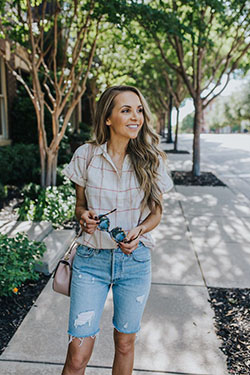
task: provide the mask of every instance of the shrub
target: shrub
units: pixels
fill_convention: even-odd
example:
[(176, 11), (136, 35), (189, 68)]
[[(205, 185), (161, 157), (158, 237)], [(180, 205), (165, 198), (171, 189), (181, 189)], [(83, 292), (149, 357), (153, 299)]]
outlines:
[(18, 233), (14, 238), (10, 238), (6, 235), (0, 234), (0, 296), (7, 296), (17, 292), (22, 283), (28, 280), (39, 280), (39, 273), (35, 271), (35, 266), (46, 250), (46, 246), (43, 242), (30, 241), (25, 233)]
[(73, 129), (69, 127), (68, 130), (67, 134), (71, 149), (72, 154), (79, 146), (83, 144), (87, 141), (91, 139), (92, 129), (92, 127), (91, 126), (83, 122), (79, 124), (79, 129), (77, 130), (73, 130)]
[[(10, 113), (11, 125), (11, 138), (14, 144), (19, 143), (30, 144), (34, 144), (38, 145), (38, 140), (37, 119), (35, 109), (33, 104), (26, 90), (22, 84), (18, 82), (17, 86), (18, 86), (14, 100), (11, 109)], [(52, 125), (51, 127), (52, 120), (49, 111), (45, 105), (44, 112), (45, 120), (45, 125), (46, 133), (48, 137), (48, 141), (50, 142), (52, 138)], [(31, 81), (29, 81), (29, 86), (32, 87)]]
[(75, 193), (71, 183), (65, 180), (64, 179), (64, 184), (59, 186), (43, 188), (37, 185), (31, 183), (23, 188), (22, 193), (24, 197), (24, 201), (22, 205), (18, 210), (19, 220), (46, 221), (50, 221), (55, 228), (74, 217), (75, 203)]
[(8, 194), (8, 190), (7, 186), (4, 186), (4, 185), (0, 183), (0, 200), (7, 198)]
[(58, 165), (63, 165), (61, 164), (69, 163), (72, 157), (72, 155), (76, 149), (87, 141), (91, 139), (92, 129), (92, 127), (85, 123), (81, 122), (80, 124), (79, 122), (79, 127), (77, 130), (72, 127), (70, 123), (67, 128), (64, 136), (60, 144), (60, 146), (58, 156)]
[(8, 184), (14, 185), (21, 186), (25, 183), (31, 182), (39, 182), (39, 167), (40, 163), (39, 158), (39, 151), (37, 145), (29, 144), (20, 144), (22, 143), (9, 146), (0, 147), (0, 182), (5, 185)]
[(65, 164), (69, 163), (72, 157), (72, 153), (71, 149), (70, 142), (69, 134), (71, 130), (68, 129), (70, 129), (70, 125), (69, 125), (59, 146), (58, 157), (58, 166), (61, 166)]

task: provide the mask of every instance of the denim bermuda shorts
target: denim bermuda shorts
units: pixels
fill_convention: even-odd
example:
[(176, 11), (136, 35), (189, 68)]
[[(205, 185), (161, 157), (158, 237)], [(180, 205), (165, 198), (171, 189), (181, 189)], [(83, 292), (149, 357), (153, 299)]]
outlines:
[(151, 256), (150, 249), (146, 247), (140, 242), (137, 248), (129, 255), (124, 254), (120, 248), (116, 249), (94, 249), (83, 245), (79, 245), (74, 259), (71, 286), (69, 325), (68, 334), (74, 337), (81, 338), (95, 336), (100, 330), (99, 325), (105, 302), (110, 287), (112, 287), (114, 308), (113, 317), (113, 326), (120, 332), (129, 334), (138, 332), (140, 329), (140, 324), (147, 299), (149, 294), (151, 282)]

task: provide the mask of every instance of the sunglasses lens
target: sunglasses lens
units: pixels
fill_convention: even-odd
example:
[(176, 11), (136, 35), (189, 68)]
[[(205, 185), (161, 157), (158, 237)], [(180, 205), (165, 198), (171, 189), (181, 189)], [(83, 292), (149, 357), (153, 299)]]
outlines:
[(110, 233), (112, 237), (115, 241), (119, 243), (120, 242), (121, 242), (126, 238), (126, 234), (125, 233), (122, 229), (123, 228), (117, 227), (113, 229), (112, 229)]
[(105, 216), (104, 216), (99, 219), (100, 221), (99, 225), (98, 223), (98, 228), (103, 231), (108, 231), (110, 223), (109, 218)]

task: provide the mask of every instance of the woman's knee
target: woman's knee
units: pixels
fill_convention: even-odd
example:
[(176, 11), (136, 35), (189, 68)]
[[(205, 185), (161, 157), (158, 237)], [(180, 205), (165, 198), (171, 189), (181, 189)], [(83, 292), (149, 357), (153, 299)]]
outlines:
[(82, 353), (78, 353), (75, 351), (69, 351), (68, 360), (67, 362), (71, 369), (77, 372), (78, 371), (83, 370), (86, 368), (88, 361), (88, 357)]
[(116, 330), (114, 330), (114, 338), (115, 348), (117, 352), (124, 355), (128, 354), (134, 351), (134, 346), (136, 334), (128, 334), (122, 333)]
[(67, 361), (70, 367), (75, 371), (79, 371), (85, 369), (90, 358), (92, 351), (94, 343), (94, 339), (84, 338), (86, 339), (78, 338), (74, 338), (70, 344), (69, 343), (68, 354), (68, 361)]

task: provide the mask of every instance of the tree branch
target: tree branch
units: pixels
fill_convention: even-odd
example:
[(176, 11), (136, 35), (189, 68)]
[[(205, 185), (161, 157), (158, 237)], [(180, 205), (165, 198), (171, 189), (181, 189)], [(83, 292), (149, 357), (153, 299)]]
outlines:
[[(43, 100), (43, 96), (38, 75), (38, 71), (36, 67), (36, 51), (34, 37), (32, 29), (33, 20), (32, 19), (32, 13), (30, 0), (26, 0), (28, 11), (28, 16), (27, 18), (29, 30), (29, 34), (31, 42), (31, 56), (32, 54), (31, 63), (32, 67), (31, 72), (33, 79), (33, 84), (34, 94), (36, 102), (35, 104), (39, 103), (40, 109), (40, 111), (43, 111), (42, 104)], [(38, 123), (38, 129), (42, 135), (43, 143), (46, 148), (47, 144), (46, 133), (44, 125), (39, 122)]]
[[(248, 51), (250, 47), (250, 43), (248, 43), (242, 51), (241, 51), (239, 55), (233, 63), (231, 68), (229, 72), (227, 74), (227, 78), (226, 82), (221, 90), (209, 100), (208, 100), (204, 106), (204, 108), (209, 105), (209, 103), (222, 93), (223, 91), (226, 87), (229, 81), (231, 73), (236, 69), (239, 62), (243, 55)], [(208, 95), (206, 97), (202, 98), (204, 102), (207, 99)], [(217, 83), (217, 86), (208, 94), (210, 95), (218, 85)]]
[(35, 98), (32, 92), (22, 77), (21, 74), (17, 73), (17, 72), (5, 58), (5, 57), (4, 53), (0, 50), (0, 56), (2, 56), (8, 68), (19, 82), (22, 83), (22, 84), (25, 88), (33, 103), (34, 103), (35, 99)]
[(165, 62), (169, 67), (175, 71), (180, 74), (181, 72), (180, 68), (176, 65), (170, 62), (170, 61), (166, 56), (164, 52), (160, 42), (158, 38), (155, 35), (154, 38), (156, 42), (157, 46), (159, 49), (162, 57)]
[[(233, 57), (231, 53), (232, 53), (232, 48), (231, 48), (226, 57), (226, 63), (225, 63), (217, 81), (215, 85), (211, 91), (202, 99), (206, 100), (214, 91), (220, 84), (222, 77), (225, 73), (229, 65), (229, 64)], [(250, 43), (248, 44), (247, 44), (243, 50), (243, 53), (240, 53), (239, 58), (238, 56), (236, 65), (237, 64), (239, 60), (247, 51), (249, 47)], [(243, 42), (242, 40), (240, 44), (244, 43)], [(230, 71), (231, 74), (232, 70), (232, 68)], [(237, 46), (237, 50), (238, 48), (240, 46)], [(232, 65), (233, 66), (235, 63)]]
[[(61, 70), (62, 70), (58, 85), (60, 89), (63, 81), (64, 76), (64, 72), (67, 60), (67, 53), (69, 44), (70, 36), (70, 30), (71, 30), (74, 18), (76, 15), (76, 8), (73, 15), (70, 19), (70, 23), (66, 30), (67, 32), (67, 34), (64, 39), (65, 46), (63, 50), (63, 58)], [(77, 3), (76, 6), (77, 8)]]
[(167, 88), (173, 97), (175, 102), (179, 102), (177, 95), (171, 84), (168, 73), (165, 69), (163, 72), (162, 72), (166, 82)]
[(72, 62), (71, 66), (70, 73), (66, 78), (65, 75), (62, 75), (60, 81), (59, 80), (59, 84), (60, 88), (64, 79), (64, 85), (61, 91), (65, 91), (66, 87), (67, 87), (69, 82), (71, 81), (74, 74), (76, 64), (79, 58), (81, 51), (82, 51), (88, 29), (88, 25), (93, 7), (93, 2), (92, 0), (91, 5), (91, 6), (86, 17), (85, 23), (82, 26), (78, 32), (77, 37), (77, 38), (72, 54)]
[[(226, 83), (224, 85), (222, 89), (209, 100), (206, 103), (205, 101), (207, 97), (207, 96), (204, 98), (202, 98), (203, 105), (202, 106), (204, 110), (215, 98), (221, 94), (226, 87), (228, 83), (230, 78), (230, 74), (228, 74), (227, 77)], [(214, 91), (213, 89), (210, 94)]]
[[(96, 44), (99, 32), (99, 25), (101, 21), (101, 18), (97, 21), (95, 38), (92, 44), (92, 46), (89, 57), (88, 62), (87, 70), (86, 70), (84, 78), (81, 85), (80, 86), (80, 91), (74, 100), (70, 108), (67, 112), (64, 119), (62, 127), (57, 139), (58, 144), (59, 144), (65, 132), (68, 122), (75, 107), (81, 98), (86, 89), (86, 83), (90, 68), (92, 64), (95, 51), (96, 47)], [(76, 94), (78, 90), (78, 86), (75, 85), (75, 94)]]
[(181, 54), (182, 47), (179, 46), (180, 42), (178, 38), (176, 40), (176, 52), (177, 56), (180, 66), (177, 72), (181, 75), (183, 79), (186, 84), (191, 96), (194, 98), (195, 98), (195, 91), (193, 86), (192, 86), (185, 69), (183, 64), (183, 60), (182, 53)]

